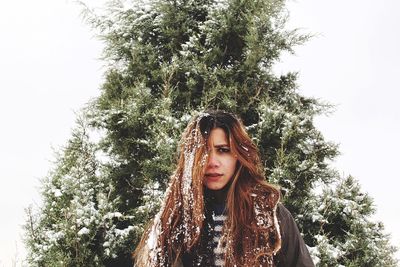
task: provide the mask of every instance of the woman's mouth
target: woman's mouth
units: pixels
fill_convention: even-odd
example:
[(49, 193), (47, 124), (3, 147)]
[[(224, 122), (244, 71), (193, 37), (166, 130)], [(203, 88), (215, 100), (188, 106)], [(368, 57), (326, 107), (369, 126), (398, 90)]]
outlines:
[(210, 179), (217, 179), (223, 175), (224, 174), (218, 173), (206, 173), (205, 176)]

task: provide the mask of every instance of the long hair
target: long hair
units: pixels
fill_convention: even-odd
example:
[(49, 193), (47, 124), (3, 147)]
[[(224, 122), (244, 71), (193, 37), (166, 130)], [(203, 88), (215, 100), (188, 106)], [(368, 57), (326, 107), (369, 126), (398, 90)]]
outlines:
[(227, 219), (224, 224), (223, 233), (221, 240), (225, 248), (225, 266), (248, 266), (261, 265), (272, 266), (272, 257), (280, 249), (281, 241), (278, 223), (276, 217), (276, 206), (280, 196), (279, 190), (265, 181), (258, 150), (256, 146), (248, 135), (241, 120), (234, 115), (223, 111), (208, 111), (194, 117), (188, 125), (183, 134), (180, 144), (178, 162), (175, 172), (171, 177), (161, 209), (151, 224), (145, 231), (133, 255), (135, 259), (135, 266), (173, 266), (178, 262), (182, 254), (189, 251), (199, 243), (204, 227), (204, 202), (203, 179), (208, 157), (207, 141), (212, 129), (217, 128), (223, 129), (227, 136), (231, 151), (236, 156), (238, 161), (236, 171), (231, 180), (226, 202)]

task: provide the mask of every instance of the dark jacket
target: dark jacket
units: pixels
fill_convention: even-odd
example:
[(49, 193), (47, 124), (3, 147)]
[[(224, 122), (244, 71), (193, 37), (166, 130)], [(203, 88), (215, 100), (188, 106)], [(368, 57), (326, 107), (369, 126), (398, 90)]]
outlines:
[[(314, 265), (307, 248), (295, 222), (291, 214), (280, 202), (277, 207), (277, 214), (282, 240), (281, 249), (274, 258), (275, 265), (278, 267), (313, 267)], [(207, 249), (208, 245), (204, 244), (190, 253), (184, 253), (182, 259), (182, 264), (184, 267), (199, 266), (214, 266), (210, 261), (210, 255), (212, 255), (212, 251)], [(213, 206), (213, 213), (222, 213), (224, 207), (219, 203)], [(207, 243), (213, 237), (212, 234), (208, 237), (204, 238), (203, 242)], [(205, 231), (210, 233), (209, 229), (212, 228), (212, 225), (208, 226), (207, 222), (206, 224)], [(208, 217), (206, 216), (206, 222)]]
[(281, 204), (278, 204), (277, 211), (277, 216), (280, 227), (281, 236), (282, 240), (281, 249), (276, 255), (275, 260), (277, 267), (313, 267), (314, 265), (304, 241), (292, 216), (288, 210)]

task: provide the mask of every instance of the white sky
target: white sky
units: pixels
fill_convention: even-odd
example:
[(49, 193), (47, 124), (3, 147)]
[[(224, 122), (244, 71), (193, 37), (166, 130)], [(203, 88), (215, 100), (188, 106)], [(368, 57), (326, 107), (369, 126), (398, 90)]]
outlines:
[(43, 178), (49, 170), (53, 159), (53, 149), (63, 145), (70, 136), (70, 131), (75, 121), (75, 113), (92, 97), (98, 96), (102, 75), (102, 63), (98, 60), (101, 50), (101, 44), (93, 38), (88, 26), (83, 23), (79, 16), (80, 9), (72, 1), (58, 0), (40, 0), (34, 1), (24, 0), (0, 1), (0, 121), (1, 125), (0, 138), (0, 255), (0, 266), (11, 266), (11, 260), (15, 255), (17, 241), (19, 258), (23, 257), (23, 248), (19, 238), (22, 234), (20, 227), (24, 222), (24, 208), (38, 199), (39, 178)]
[[(398, 227), (400, 208), (396, 201), (399, 175), (397, 174), (398, 154), (400, 150), (400, 106), (396, 104), (400, 96), (396, 80), (400, 75), (400, 54), (397, 49), (400, 45), (399, 18), (400, 4), (398, 0), (374, 1), (370, 0), (336, 1), (303, 0), (289, 3), (292, 25), (320, 35), (297, 49), (297, 56), (285, 56), (277, 71), (300, 71), (299, 86), (304, 95), (317, 97), (338, 105), (336, 112), (329, 117), (318, 118), (316, 122), (327, 139), (339, 143), (342, 154), (335, 164), (342, 173), (354, 175), (362, 183), (362, 188), (374, 198), (377, 206), (377, 218), (385, 223), (387, 230), (393, 234), (393, 242), (400, 246), (400, 231)], [(0, 124), (0, 212), (1, 216), (0, 239), (0, 266), (11, 266), (11, 260), (16, 256), (22, 258), (24, 250), (20, 241), (22, 233), (20, 227), (24, 222), (24, 208), (37, 201), (39, 180), (49, 171), (53, 157), (52, 147), (58, 148), (68, 139), (75, 120), (75, 114), (89, 99), (98, 95), (103, 73), (102, 63), (99, 59), (102, 44), (93, 38), (93, 34), (79, 17), (79, 9), (72, 1), (62, 0), (9, 0), (0, 2)]]
[(341, 155), (334, 164), (343, 175), (351, 174), (359, 180), (364, 191), (374, 198), (377, 210), (376, 218), (384, 222), (387, 232), (391, 232), (393, 244), (400, 247), (400, 233), (399, 226), (400, 212), (398, 188), (400, 184), (398, 171), (400, 144), (400, 93), (398, 83), (400, 75), (400, 32), (398, 28), (400, 24), (400, 1), (396, 0), (373, 1), (357, 0), (349, 1), (343, 0), (329, 1), (306, 0), (302, 1), (290, 1), (288, 7), (291, 13), (291, 25), (320, 35), (296, 50), (296, 56), (285, 56), (279, 68), (283, 70), (296, 70), (300, 72), (298, 83), (303, 94), (325, 100), (337, 105), (336, 112), (329, 117), (321, 117), (316, 120), (317, 125), (327, 139), (340, 144)]

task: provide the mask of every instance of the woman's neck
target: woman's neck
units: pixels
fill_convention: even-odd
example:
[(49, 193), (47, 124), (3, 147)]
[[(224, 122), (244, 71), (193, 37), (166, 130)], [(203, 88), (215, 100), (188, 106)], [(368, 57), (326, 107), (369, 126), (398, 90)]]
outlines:
[(217, 204), (224, 204), (226, 201), (227, 195), (229, 188), (229, 186), (227, 186), (219, 190), (211, 190), (206, 187), (205, 186), (204, 193), (204, 194), (206, 201)]

